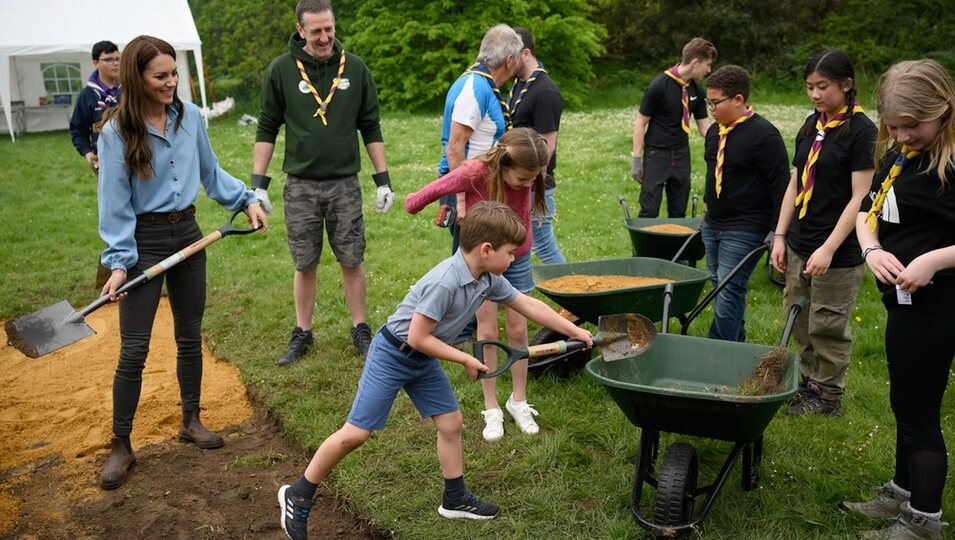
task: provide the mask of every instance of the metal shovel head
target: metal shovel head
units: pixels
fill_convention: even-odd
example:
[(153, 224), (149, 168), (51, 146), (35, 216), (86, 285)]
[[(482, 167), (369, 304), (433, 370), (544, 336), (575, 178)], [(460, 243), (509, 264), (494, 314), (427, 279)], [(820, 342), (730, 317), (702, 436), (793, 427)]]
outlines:
[(91, 335), (95, 332), (75, 310), (66, 299), (56, 304), (27, 315), (6, 322), (5, 327), (8, 343), (31, 358), (36, 358), (64, 347)]
[(598, 321), (598, 333), (594, 338), (594, 345), (599, 347), (604, 362), (611, 362), (621, 360), (642, 354), (652, 343), (655, 339), (657, 334), (656, 326), (647, 318), (641, 315), (633, 313), (599, 316)]

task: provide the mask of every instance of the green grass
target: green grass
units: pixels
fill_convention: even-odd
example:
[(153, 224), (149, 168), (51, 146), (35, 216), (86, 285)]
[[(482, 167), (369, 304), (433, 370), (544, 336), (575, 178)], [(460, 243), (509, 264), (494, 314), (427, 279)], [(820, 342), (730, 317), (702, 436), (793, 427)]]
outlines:
[[(564, 380), (545, 378), (530, 382), (530, 399), (540, 412), (541, 435), (524, 437), (509, 422), (505, 439), (492, 445), (481, 439), (481, 391), (455, 364), (447, 370), (465, 415), (464, 450), (468, 487), (505, 508), (500, 518), (488, 523), (451, 522), (436, 516), (442, 485), (434, 448), (435, 432), (430, 423), (420, 421), (405, 395), (398, 398), (386, 429), (342, 463), (333, 476), (336, 490), (349, 498), (355, 511), (401, 538), (531, 538), (535, 539), (634, 538), (642, 533), (627, 511), (639, 434), (599, 386), (583, 375)], [(854, 350), (843, 419), (790, 418), (780, 413), (767, 428), (760, 488), (744, 494), (737, 467), (697, 537), (721, 539), (846, 538), (874, 523), (837, 512), (837, 501), (869, 496), (868, 488), (889, 478), (893, 465), (894, 425), (887, 398), (887, 377), (883, 353), (884, 314), (870, 275), (866, 279), (853, 316)], [(281, 198), (281, 139), (272, 165), (274, 213), (268, 235), (229, 238), (208, 248), (209, 285), (205, 332), (214, 353), (238, 365), (245, 382), (268, 396), (268, 406), (282, 417), (287, 434), (311, 450), (346, 419), (362, 365), (350, 343), (349, 320), (341, 294), (339, 269), (328, 250), (319, 270), (318, 303), (314, 322), (317, 344), (305, 359), (284, 370), (274, 366), (294, 323), (291, 287), (293, 269), (285, 243)], [(102, 246), (96, 232), (95, 180), (71, 146), (66, 133), (28, 134), (15, 144), (0, 139), (0, 155), (5, 207), (0, 217), (0, 318), (6, 319), (31, 312), (66, 298), (79, 307), (94, 299), (95, 258)], [(629, 177), (632, 122), (639, 95), (616, 106), (565, 114), (559, 142), (557, 239), (571, 261), (629, 256), (631, 247), (617, 199), (622, 194), (636, 212), (638, 189)], [(448, 233), (432, 226), (433, 208), (413, 217), (402, 212), (400, 198), (434, 178), (440, 148), (438, 116), (395, 114), (382, 119), (391, 171), (400, 203), (387, 215), (372, 212), (374, 189), (366, 166), (362, 175), (367, 233), (368, 319), (373, 328), (382, 324), (412, 283), (448, 253)], [(774, 344), (784, 324), (781, 294), (761, 265), (751, 281), (747, 319), (751, 342)], [(243, 179), (250, 169), (254, 127), (237, 127), (235, 114), (211, 125), (212, 143), (224, 167)], [(780, 128), (788, 146), (809, 107), (797, 89), (787, 97), (770, 100), (754, 94), (755, 108)], [(701, 456), (701, 483), (710, 483), (730, 449), (726, 442), (665, 434), (660, 449), (677, 440), (692, 442)], [(229, 215), (204, 197), (198, 201), (200, 225), (209, 233)], [(704, 169), (701, 137), (692, 136), (694, 193), (702, 195)], [(943, 428), (955, 429), (953, 393), (943, 403)], [(712, 316), (709, 309), (691, 325), (690, 334), (703, 335)], [(271, 456), (243, 456), (235, 465), (254, 467)], [(945, 514), (952, 516), (955, 489), (950, 482), (945, 493)], [(498, 385), (501, 403), (511, 387), (506, 375)]]

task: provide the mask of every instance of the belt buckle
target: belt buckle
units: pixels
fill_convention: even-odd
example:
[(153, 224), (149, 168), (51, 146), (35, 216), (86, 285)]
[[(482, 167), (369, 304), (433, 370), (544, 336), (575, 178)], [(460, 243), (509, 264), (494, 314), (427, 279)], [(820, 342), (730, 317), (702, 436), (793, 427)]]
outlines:
[(181, 212), (173, 212), (168, 215), (169, 222), (173, 224), (175, 224), (182, 220), (183, 213)]

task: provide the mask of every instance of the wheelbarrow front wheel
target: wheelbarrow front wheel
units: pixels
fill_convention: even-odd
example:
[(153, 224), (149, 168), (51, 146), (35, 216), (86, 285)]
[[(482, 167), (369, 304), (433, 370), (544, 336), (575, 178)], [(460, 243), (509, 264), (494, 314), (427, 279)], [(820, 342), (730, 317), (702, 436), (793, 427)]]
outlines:
[[(692, 518), (694, 507), (694, 493), (696, 489), (698, 476), (698, 460), (694, 446), (684, 443), (674, 443), (668, 447), (665, 453), (658, 479), (655, 508), (655, 520), (658, 525), (667, 525), (674, 526), (688, 523)], [(662, 536), (658, 538), (667, 538)]]

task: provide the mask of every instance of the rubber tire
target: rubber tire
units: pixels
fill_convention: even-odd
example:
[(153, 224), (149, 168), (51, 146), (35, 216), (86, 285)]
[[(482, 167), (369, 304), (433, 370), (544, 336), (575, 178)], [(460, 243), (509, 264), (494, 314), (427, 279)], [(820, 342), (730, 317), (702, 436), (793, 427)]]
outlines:
[[(528, 372), (531, 377), (538, 377), (548, 374), (561, 378), (569, 377), (581, 371), (592, 356), (592, 350), (584, 350), (575, 352), (555, 362), (545, 363), (549, 358), (532, 358), (528, 360)], [(530, 345), (538, 345), (557, 341), (568, 340), (567, 336), (546, 328), (541, 328), (530, 341)]]
[[(695, 505), (695, 501), (692, 495), (697, 486), (698, 472), (698, 460), (694, 446), (684, 443), (674, 443), (669, 446), (665, 452), (658, 479), (655, 507), (655, 521), (657, 525), (672, 526), (685, 524), (692, 518)], [(678, 537), (687, 537), (688, 532)]]

